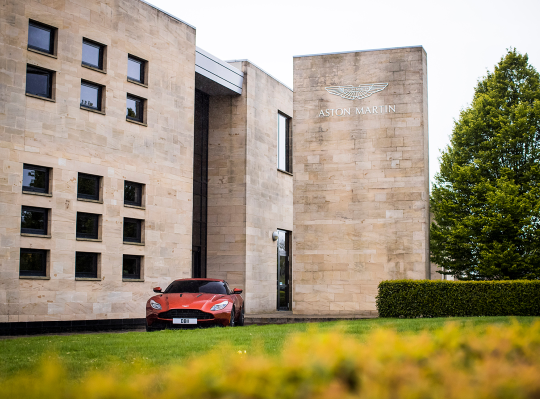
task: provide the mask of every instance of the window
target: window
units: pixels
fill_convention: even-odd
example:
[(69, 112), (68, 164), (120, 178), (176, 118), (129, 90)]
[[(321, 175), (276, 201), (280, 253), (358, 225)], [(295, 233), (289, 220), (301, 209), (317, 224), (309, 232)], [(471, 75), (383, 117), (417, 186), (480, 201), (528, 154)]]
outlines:
[(144, 119), (144, 99), (134, 96), (127, 94), (127, 111), (126, 116), (127, 120), (137, 121), (142, 123)]
[(127, 76), (128, 80), (130, 80), (145, 84), (145, 67), (146, 61), (131, 55), (128, 55), (128, 71)]
[(98, 253), (80, 252), (76, 252), (76, 256), (75, 275), (76, 278), (98, 278)]
[(99, 214), (83, 213), (79, 212), (77, 213), (76, 236), (77, 238), (88, 239), (98, 239), (99, 219)]
[(48, 209), (42, 208), (36, 208), (32, 207), (22, 206), (21, 219), (21, 233), (27, 234), (42, 235), (47, 235), (48, 231)]
[(53, 76), (54, 72), (49, 70), (44, 69), (29, 65), (27, 65), (26, 88), (26, 93), (28, 94), (42, 97), (52, 99), (52, 86)]
[(20, 265), (19, 276), (47, 276), (47, 250), (43, 250), (20, 248)]
[(290, 159), (290, 118), (284, 115), (285, 114), (278, 113), (278, 169), (288, 172), (292, 171)]
[(87, 39), (83, 38), (82, 55), (82, 65), (89, 66), (103, 71), (104, 48), (105, 46)]
[(40, 193), (49, 193), (49, 168), (25, 164), (23, 166), (23, 183), (22, 190), (25, 191)]
[(78, 193), (77, 195), (78, 199), (89, 200), (93, 200), (100, 201), (100, 177), (94, 175), (79, 173), (78, 176)]
[(50, 54), (54, 54), (54, 44), (55, 34), (56, 28), (39, 23), (34, 21), (29, 21), (28, 48), (36, 50)]
[(124, 242), (141, 243), (141, 230), (142, 220), (128, 218), (124, 218), (123, 238)]
[(130, 255), (123, 255), (123, 279), (141, 279), (141, 262), (142, 256)]
[(83, 81), (81, 83), (81, 99), (80, 106), (84, 108), (88, 108), (96, 110), (101, 111), (102, 95), (102, 86)]
[(142, 184), (136, 183), (135, 182), (125, 181), (124, 190), (124, 204), (136, 206), (142, 207)]

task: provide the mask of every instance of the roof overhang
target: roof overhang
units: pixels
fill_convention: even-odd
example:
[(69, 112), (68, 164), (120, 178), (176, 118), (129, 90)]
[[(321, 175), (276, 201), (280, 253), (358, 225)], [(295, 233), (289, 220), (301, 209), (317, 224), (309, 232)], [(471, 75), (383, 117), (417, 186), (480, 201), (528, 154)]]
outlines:
[(211, 95), (221, 96), (226, 95), (240, 95), (242, 92), (242, 88), (244, 73), (240, 70), (221, 60), (196, 46), (195, 73), (195, 88)]

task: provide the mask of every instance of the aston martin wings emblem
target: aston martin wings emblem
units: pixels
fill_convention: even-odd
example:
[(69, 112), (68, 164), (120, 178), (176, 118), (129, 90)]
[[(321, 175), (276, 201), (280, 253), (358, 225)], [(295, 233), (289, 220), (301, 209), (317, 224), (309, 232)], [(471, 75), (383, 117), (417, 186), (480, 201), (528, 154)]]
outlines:
[(363, 84), (356, 87), (351, 85), (343, 86), (333, 86), (324, 88), (331, 94), (339, 96), (346, 99), (361, 99), (366, 98), (370, 96), (375, 93), (379, 92), (385, 89), (388, 85), (388, 83), (374, 83), (370, 84)]

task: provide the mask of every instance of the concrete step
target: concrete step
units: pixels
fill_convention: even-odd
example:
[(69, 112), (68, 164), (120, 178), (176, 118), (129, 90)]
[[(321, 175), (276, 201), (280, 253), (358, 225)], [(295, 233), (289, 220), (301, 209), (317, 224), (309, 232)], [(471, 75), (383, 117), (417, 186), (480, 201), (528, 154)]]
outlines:
[(364, 311), (359, 313), (351, 314), (318, 315), (294, 314), (291, 312), (284, 311), (280, 312), (259, 314), (245, 314), (245, 325), (255, 325), (278, 324), (300, 323), (319, 322), (327, 322), (343, 320), (370, 319), (379, 317), (376, 311)]

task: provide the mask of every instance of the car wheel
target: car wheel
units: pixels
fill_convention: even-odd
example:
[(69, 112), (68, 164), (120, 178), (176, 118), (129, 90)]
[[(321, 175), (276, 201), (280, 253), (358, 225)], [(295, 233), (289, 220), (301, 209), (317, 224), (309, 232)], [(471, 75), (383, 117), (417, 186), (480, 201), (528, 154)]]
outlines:
[(237, 322), (237, 326), (244, 326), (244, 307), (242, 307), (240, 314), (240, 315)]
[(233, 305), (231, 312), (230, 318), (230, 322), (229, 326), (232, 327), (236, 326), (235, 325), (235, 309)]
[(148, 326), (148, 321), (146, 321), (146, 332), (152, 332), (156, 329), (154, 329)]

